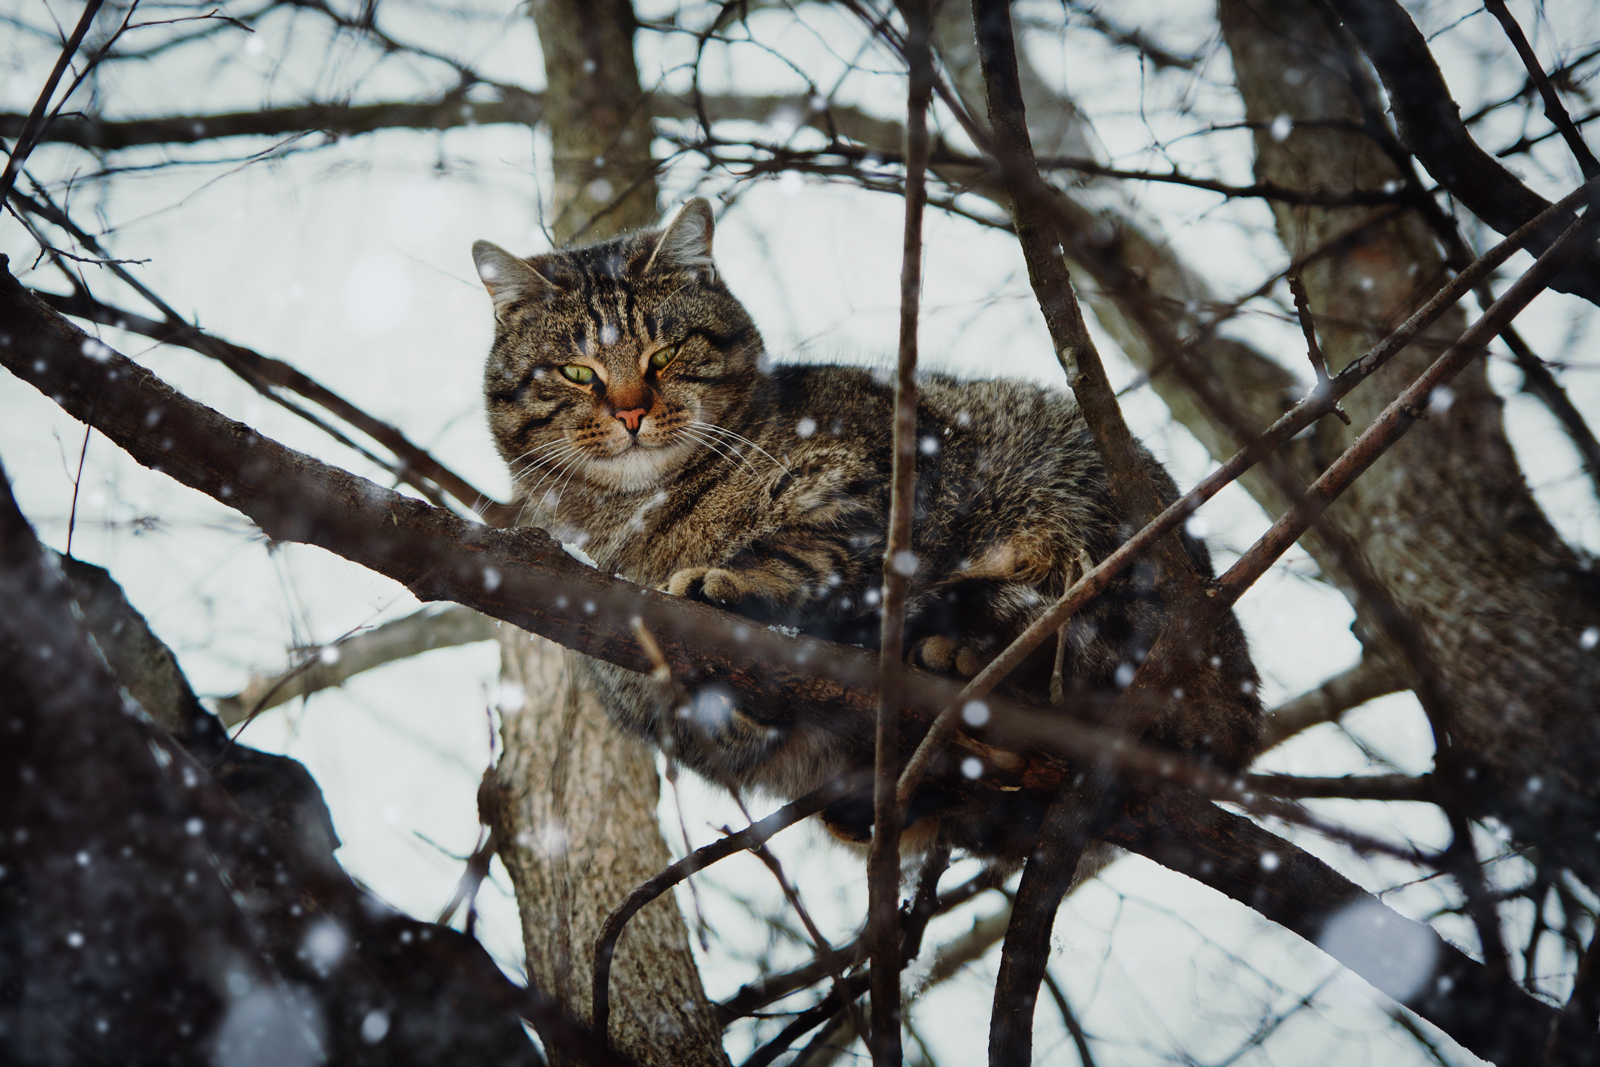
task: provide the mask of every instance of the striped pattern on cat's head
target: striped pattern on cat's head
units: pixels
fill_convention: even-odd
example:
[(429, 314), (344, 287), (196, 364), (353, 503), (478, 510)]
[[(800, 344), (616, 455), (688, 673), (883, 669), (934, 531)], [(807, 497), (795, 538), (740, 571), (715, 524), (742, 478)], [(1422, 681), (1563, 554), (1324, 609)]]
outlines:
[(722, 283), (711, 258), (713, 223), (710, 205), (699, 197), (686, 203), (661, 229), (632, 233), (600, 243), (521, 259), (484, 240), (472, 246), (477, 269), (494, 302), (497, 331), (486, 369), (485, 390), (491, 431), (524, 500), (556, 497), (573, 485), (591, 493), (643, 491), (666, 485), (698, 449), (718, 449), (717, 427), (737, 414), (761, 374), (762, 339), (748, 314)]

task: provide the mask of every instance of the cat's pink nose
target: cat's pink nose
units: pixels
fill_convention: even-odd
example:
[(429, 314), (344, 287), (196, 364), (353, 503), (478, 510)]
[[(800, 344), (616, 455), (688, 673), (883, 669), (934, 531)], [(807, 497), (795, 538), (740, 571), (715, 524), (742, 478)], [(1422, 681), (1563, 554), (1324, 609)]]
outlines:
[(640, 407), (629, 410), (616, 412), (615, 417), (623, 422), (626, 429), (631, 433), (637, 433), (642, 419), (646, 413), (646, 408)]

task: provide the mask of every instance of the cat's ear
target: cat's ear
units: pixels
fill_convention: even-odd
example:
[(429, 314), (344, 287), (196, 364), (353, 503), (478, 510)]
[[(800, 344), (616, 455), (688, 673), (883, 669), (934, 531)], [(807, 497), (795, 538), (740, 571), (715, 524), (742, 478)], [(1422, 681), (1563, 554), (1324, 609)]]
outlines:
[(554, 287), (526, 261), (512, 255), (501, 248), (487, 241), (479, 240), (471, 248), (479, 276), (493, 301), (497, 318), (511, 305), (532, 296), (550, 291)]
[(696, 197), (685, 202), (666, 223), (660, 235), (656, 247), (644, 269), (645, 275), (655, 270), (690, 269), (714, 270), (711, 254), (714, 225), (711, 207), (704, 198)]

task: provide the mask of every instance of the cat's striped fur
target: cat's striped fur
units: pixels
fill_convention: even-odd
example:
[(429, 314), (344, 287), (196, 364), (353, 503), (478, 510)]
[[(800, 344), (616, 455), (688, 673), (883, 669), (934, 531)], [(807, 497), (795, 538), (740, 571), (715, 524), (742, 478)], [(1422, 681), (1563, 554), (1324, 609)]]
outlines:
[[(604, 571), (831, 639), (874, 644), (888, 502), (892, 387), (866, 371), (840, 366), (767, 366), (760, 334), (711, 261), (712, 216), (704, 200), (691, 200), (664, 228), (523, 260), (481, 241), (473, 253), (495, 305), (498, 330), (486, 371), (486, 395), (493, 436), (512, 470), (525, 520), (581, 547)], [(930, 375), (919, 384), (917, 491), (907, 646), (919, 664), (949, 673), (972, 675), (1075, 579), (1085, 560), (1100, 560), (1127, 536), (1091, 437), (1070, 395), (1012, 380), (961, 382)], [(676, 756), (721, 784), (793, 796), (873, 760), (824, 731), (795, 726), (761, 708), (734, 708), (712, 694), (700, 694), (687, 714), (674, 715)], [(1249, 760), (1259, 735), (1260, 708), (1242, 634), (1231, 617), (1206, 651), (1212, 666), (1151, 733), (1158, 742), (1235, 768)], [(1069, 627), (1064, 667), (1068, 686), (1103, 710), (1156, 638), (1165, 616), (1147, 570), (1135, 565)], [(953, 808), (935, 785), (912, 809), (924, 829), (939, 824), (957, 846), (995, 855), (1025, 849), (1037, 811)], [(597, 663), (591, 668), (618, 723), (642, 736), (658, 738), (658, 690), (642, 677)], [(1046, 647), (1009, 680), (1014, 695), (1044, 701), (1054, 648)], [(861, 837), (870, 828), (870, 805), (846, 800), (830, 810), (830, 825), (844, 837)], [(1169, 499), (1176, 488), (1153, 458), (1149, 470)], [(1199, 569), (1212, 573), (1204, 547), (1185, 541)]]

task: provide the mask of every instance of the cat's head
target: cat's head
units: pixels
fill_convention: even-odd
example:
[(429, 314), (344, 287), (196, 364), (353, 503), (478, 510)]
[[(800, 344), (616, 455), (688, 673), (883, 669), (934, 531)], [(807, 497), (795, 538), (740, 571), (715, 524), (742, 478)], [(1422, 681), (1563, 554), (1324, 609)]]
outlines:
[(639, 491), (667, 483), (712, 434), (695, 423), (718, 424), (744, 401), (760, 374), (761, 339), (747, 312), (722, 284), (711, 258), (713, 220), (709, 203), (696, 197), (685, 204), (660, 230), (637, 232), (593, 245), (521, 259), (483, 240), (472, 246), (478, 272), (493, 300), (497, 334), (486, 369), (485, 392), (491, 429), (522, 493), (559, 485), (584, 484), (599, 490)]

